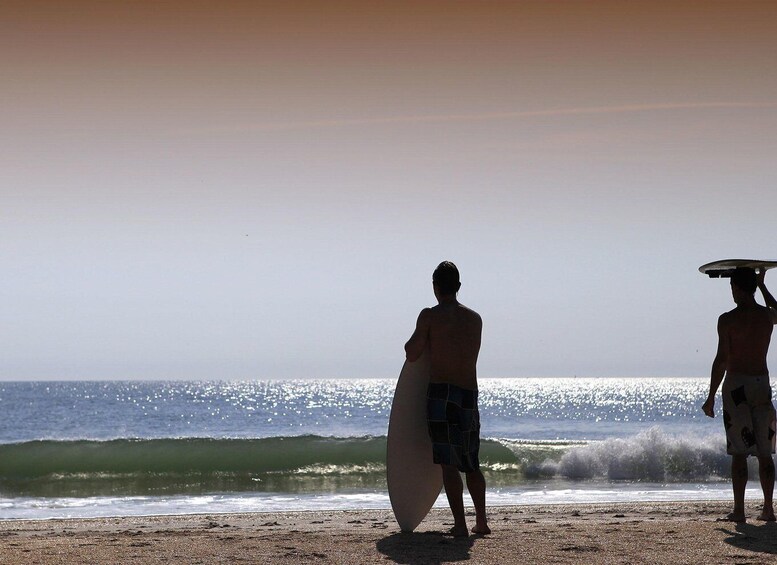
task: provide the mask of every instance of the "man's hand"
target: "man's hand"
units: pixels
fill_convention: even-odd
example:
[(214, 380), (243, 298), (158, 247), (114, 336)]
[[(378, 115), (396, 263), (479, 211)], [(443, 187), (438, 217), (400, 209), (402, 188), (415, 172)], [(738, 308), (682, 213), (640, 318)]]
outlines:
[(702, 406), (702, 409), (706, 416), (713, 418), (715, 417), (714, 410), (714, 397), (709, 397), (706, 401)]

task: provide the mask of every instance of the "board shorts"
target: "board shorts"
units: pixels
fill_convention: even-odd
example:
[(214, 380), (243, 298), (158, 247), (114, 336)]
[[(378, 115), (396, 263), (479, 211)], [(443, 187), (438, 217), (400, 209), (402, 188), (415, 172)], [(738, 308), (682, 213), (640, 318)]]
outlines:
[(465, 389), (448, 383), (430, 383), (427, 392), (427, 421), (429, 434), (433, 445), (433, 460), (435, 464), (453, 465), (461, 472), (471, 472), (479, 469), (480, 423), (479, 412), (477, 406), (477, 390)]
[(731, 455), (754, 455), (769, 456), (775, 452), (776, 422), (775, 409), (771, 401), (772, 393), (768, 375), (755, 376), (727, 373), (722, 388), (723, 418), (727, 441), (727, 453)]

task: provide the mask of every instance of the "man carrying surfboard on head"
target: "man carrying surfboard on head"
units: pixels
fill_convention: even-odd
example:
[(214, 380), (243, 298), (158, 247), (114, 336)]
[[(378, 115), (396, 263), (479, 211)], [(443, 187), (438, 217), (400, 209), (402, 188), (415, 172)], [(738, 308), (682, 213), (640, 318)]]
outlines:
[[(707, 416), (714, 417), (714, 397), (722, 381), (723, 419), (727, 440), (727, 451), (732, 457), (731, 473), (734, 498), (734, 510), (724, 519), (737, 522), (745, 522), (745, 489), (748, 477), (747, 455), (756, 455), (759, 462), (759, 475), (764, 498), (763, 510), (757, 519), (767, 521), (776, 521), (773, 506), (773, 492), (775, 480), (775, 468), (772, 456), (775, 452), (776, 414), (771, 399), (772, 394), (767, 365), (767, 354), (774, 324), (777, 324), (777, 302), (765, 286), (765, 272), (762, 268), (758, 274), (751, 268), (737, 268), (731, 275), (731, 289), (736, 308), (721, 315), (718, 321), (718, 347), (711, 371), (709, 395), (702, 408)], [(754, 293), (759, 288), (766, 303), (765, 307), (755, 302)]]
[(407, 361), (414, 362), (428, 349), (430, 357), (430, 378), (427, 396), (427, 415), (428, 429), (433, 445), (433, 461), (442, 467), (443, 483), (448, 501), (454, 517), (454, 526), (451, 531), (455, 536), (468, 536), (469, 532), (466, 524), (463, 500), (463, 484), (460, 472), (465, 473), (467, 486), (476, 511), (476, 523), (471, 532), (478, 534), (489, 534), (485, 504), (485, 479), (479, 468), (479, 439), (480, 423), (477, 402), (477, 386), (476, 365), (481, 343), (482, 323), (480, 315), (458, 302), (457, 293), (460, 287), (459, 271), (452, 262), (444, 261), (433, 272), (433, 289), (439, 305), (421, 311), (413, 334), (405, 346)]

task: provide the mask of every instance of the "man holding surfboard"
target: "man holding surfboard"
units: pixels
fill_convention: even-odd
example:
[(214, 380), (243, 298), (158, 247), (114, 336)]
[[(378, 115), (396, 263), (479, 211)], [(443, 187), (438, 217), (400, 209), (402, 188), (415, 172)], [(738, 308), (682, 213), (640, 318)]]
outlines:
[[(764, 497), (763, 510), (757, 519), (767, 521), (776, 521), (773, 506), (773, 493), (775, 478), (775, 468), (772, 456), (775, 452), (776, 414), (771, 399), (771, 390), (766, 359), (774, 324), (777, 324), (777, 302), (765, 286), (765, 269), (761, 268), (757, 275), (753, 268), (737, 268), (730, 273), (732, 294), (737, 307), (721, 315), (718, 321), (718, 347), (711, 371), (709, 395), (702, 408), (707, 416), (714, 417), (714, 397), (722, 381), (723, 419), (727, 440), (727, 451), (732, 457), (731, 473), (735, 507), (726, 520), (741, 522), (746, 521), (744, 499), (748, 474), (747, 455), (756, 455), (759, 462), (759, 475)], [(765, 307), (755, 302), (754, 293), (759, 288), (766, 303)]]
[(454, 526), (451, 531), (455, 536), (468, 536), (469, 532), (466, 524), (463, 500), (463, 484), (460, 473), (465, 472), (467, 486), (476, 511), (476, 523), (471, 532), (478, 534), (491, 533), (487, 523), (485, 504), (485, 480), (479, 468), (479, 438), (480, 424), (477, 403), (476, 365), (481, 342), (482, 322), (480, 315), (458, 302), (457, 293), (460, 287), (459, 271), (453, 263), (444, 260), (433, 273), (433, 286), (438, 305), (421, 311), (413, 334), (405, 346), (407, 362), (415, 362), (428, 349), (430, 360), (429, 385), (427, 397), (427, 418), (429, 434), (432, 440), (434, 462), (442, 467), (443, 483), (448, 501), (454, 517)]

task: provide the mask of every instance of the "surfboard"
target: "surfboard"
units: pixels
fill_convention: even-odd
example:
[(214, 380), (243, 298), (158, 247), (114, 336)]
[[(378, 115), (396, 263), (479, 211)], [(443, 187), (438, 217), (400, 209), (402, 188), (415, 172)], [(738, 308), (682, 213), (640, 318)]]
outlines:
[(712, 278), (730, 277), (736, 268), (770, 269), (777, 267), (777, 261), (769, 261), (745, 259), (727, 259), (712, 262), (702, 265), (699, 269), (700, 272), (707, 275)]
[(442, 488), (442, 475), (440, 466), (433, 463), (431, 440), (428, 435), (426, 419), (426, 396), (429, 380), (429, 353), (425, 352), (416, 362), (405, 362), (398, 379), (390, 414), (387, 441), (387, 482), (390, 501), (397, 522), (403, 532), (412, 532), (426, 516), (436, 500)]

